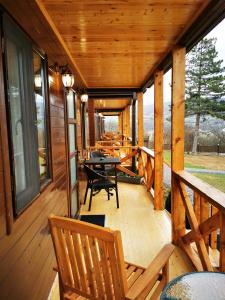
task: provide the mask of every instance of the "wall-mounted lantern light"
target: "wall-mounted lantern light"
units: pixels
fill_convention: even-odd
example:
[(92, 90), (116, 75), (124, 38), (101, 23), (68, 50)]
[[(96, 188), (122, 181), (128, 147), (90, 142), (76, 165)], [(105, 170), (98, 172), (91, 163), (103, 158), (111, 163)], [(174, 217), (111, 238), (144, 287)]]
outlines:
[(66, 71), (66, 72), (62, 74), (62, 80), (64, 87), (68, 88), (72, 88), (74, 84), (74, 75), (72, 74), (68, 71)]
[(87, 102), (88, 100), (88, 94), (87, 93), (83, 93), (81, 96), (81, 102)]
[(62, 76), (62, 81), (65, 88), (69, 89), (73, 87), (75, 81), (74, 76), (70, 71), (68, 67), (68, 63), (67, 65), (59, 66), (56, 62), (54, 65), (50, 67), (53, 71), (61, 74)]

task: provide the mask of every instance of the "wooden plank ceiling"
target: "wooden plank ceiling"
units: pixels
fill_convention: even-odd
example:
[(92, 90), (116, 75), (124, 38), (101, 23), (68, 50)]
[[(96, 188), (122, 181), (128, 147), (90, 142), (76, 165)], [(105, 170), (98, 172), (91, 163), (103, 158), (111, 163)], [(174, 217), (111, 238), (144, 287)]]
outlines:
[(65, 45), (71, 54), (72, 60), (76, 62), (76, 66), (84, 79), (88, 88), (138, 88), (143, 85), (159, 63), (169, 52), (177, 42), (182, 35), (189, 27), (210, 1), (208, 0), (160, 0), (116, 0), (112, 1), (106, 0), (84, 0), (80, 1), (64, 0), (35, 0), (51, 26), (59, 35)]

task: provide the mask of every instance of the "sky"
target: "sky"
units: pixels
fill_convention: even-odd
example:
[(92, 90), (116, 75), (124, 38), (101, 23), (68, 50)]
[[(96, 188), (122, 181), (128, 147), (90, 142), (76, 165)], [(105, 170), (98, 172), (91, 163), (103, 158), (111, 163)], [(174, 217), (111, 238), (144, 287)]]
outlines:
[[(215, 37), (217, 38), (216, 47), (217, 52), (218, 50), (218, 58), (224, 60), (223, 66), (224, 65), (225, 67), (225, 45), (224, 41), (225, 31), (225, 19), (215, 27), (206, 37), (210, 38)], [(171, 83), (171, 71), (168, 71), (164, 76), (164, 102), (170, 102), (171, 100), (171, 87), (170, 89)], [(154, 90), (153, 86), (145, 92), (144, 97), (144, 105), (153, 104), (154, 102)]]

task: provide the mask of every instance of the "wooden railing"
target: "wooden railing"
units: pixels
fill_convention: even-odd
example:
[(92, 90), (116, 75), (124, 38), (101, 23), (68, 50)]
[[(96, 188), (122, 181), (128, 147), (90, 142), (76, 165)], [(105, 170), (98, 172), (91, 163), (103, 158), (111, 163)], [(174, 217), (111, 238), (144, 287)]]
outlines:
[(109, 155), (113, 157), (119, 157), (120, 159), (121, 165), (118, 165), (117, 168), (119, 170), (130, 176), (134, 177), (138, 175), (137, 174), (131, 171), (129, 167), (131, 166), (132, 157), (137, 155), (138, 153), (138, 147), (136, 146), (104, 146), (96, 144), (96, 146), (89, 147), (89, 152), (92, 151), (102, 151), (104, 154)]
[[(172, 219), (172, 225), (178, 227), (179, 237), (177, 243), (186, 253), (191, 260), (198, 271), (205, 270), (211, 271), (216, 268), (225, 273), (225, 194), (185, 171), (171, 172), (177, 186), (180, 199), (181, 214), (183, 214), (183, 224), (177, 224), (177, 221)], [(147, 190), (151, 193), (154, 202), (154, 152), (146, 147), (116, 146), (103, 146), (99, 145), (94, 147), (90, 147), (90, 151), (96, 150), (100, 150), (109, 155), (120, 157), (121, 164), (118, 169), (131, 176), (138, 176), (130, 170), (131, 163), (131, 159), (134, 155), (138, 157), (138, 175), (143, 177)], [(188, 222), (185, 222), (185, 215), (186, 215)], [(185, 226), (189, 223), (189, 227)], [(219, 249), (216, 248), (219, 244)]]
[[(173, 172), (173, 175), (176, 179), (176, 183), (178, 186), (182, 201), (181, 205), (183, 204), (188, 221), (190, 225), (191, 230), (186, 230), (184, 234), (180, 236), (178, 244), (186, 253), (192, 261), (198, 271), (205, 270), (212, 271), (216, 266), (220, 271), (225, 272), (225, 194), (213, 187), (205, 183), (199, 179), (185, 171), (180, 171), (178, 172)], [(186, 188), (189, 187), (193, 192), (193, 202)], [(219, 236), (219, 252), (217, 249), (217, 239)], [(192, 242), (195, 242), (196, 246), (192, 247)]]
[(153, 186), (154, 180), (154, 152), (151, 150), (145, 147), (140, 147), (138, 153), (139, 153), (138, 158), (138, 173), (139, 175), (144, 177), (144, 182), (146, 186), (148, 191), (150, 191), (151, 194), (154, 199), (154, 190)]

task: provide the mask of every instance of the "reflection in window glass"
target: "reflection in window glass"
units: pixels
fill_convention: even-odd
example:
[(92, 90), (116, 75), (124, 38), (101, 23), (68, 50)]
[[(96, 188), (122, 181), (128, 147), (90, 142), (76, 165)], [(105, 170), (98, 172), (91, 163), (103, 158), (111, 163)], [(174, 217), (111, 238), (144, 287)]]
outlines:
[(73, 91), (70, 90), (68, 94), (67, 95), (67, 106), (68, 114), (68, 118), (74, 119), (75, 118), (75, 114), (74, 99), (74, 95)]
[(75, 151), (75, 126), (72, 124), (70, 124), (69, 127), (69, 150), (71, 156)]
[(8, 95), (10, 100), (11, 118), (11, 126), (13, 142), (14, 162), (15, 174), (16, 194), (18, 195), (25, 190), (27, 186), (26, 173), (25, 155), (24, 146), (24, 139), (26, 138), (24, 135), (24, 116), (22, 112), (22, 96), (20, 84), (20, 67), (19, 69), (20, 61), (20, 55), (19, 51), (14, 43), (7, 39), (7, 53), (8, 75)]
[(77, 191), (76, 189), (72, 191), (71, 196), (71, 215), (73, 218), (76, 214), (78, 209), (78, 198)]
[(44, 94), (43, 79), (43, 66), (42, 59), (38, 54), (34, 52), (33, 55), (34, 77), (34, 84), (35, 96), (36, 106), (37, 120), (38, 142), (38, 149), (39, 163), (40, 177), (41, 181), (42, 181), (48, 178), (48, 172), (47, 141), (46, 118), (46, 111)]
[(77, 177), (76, 170), (76, 158), (74, 157), (70, 159), (70, 164), (71, 180), (71, 187), (73, 187), (76, 183), (76, 175)]

